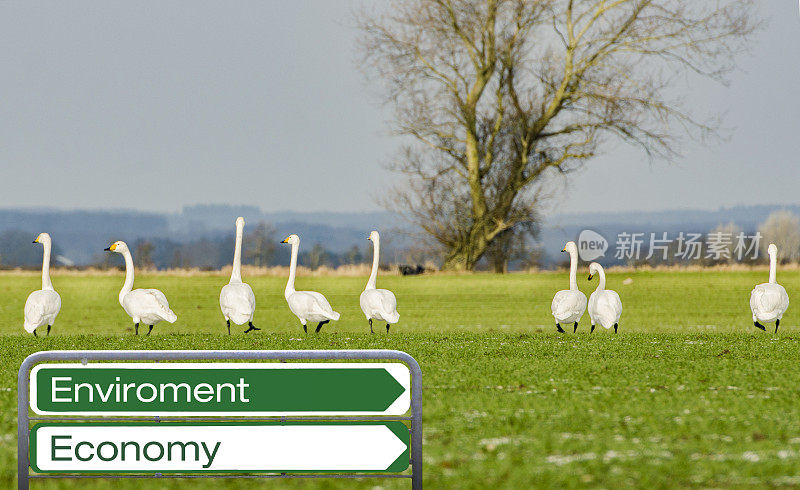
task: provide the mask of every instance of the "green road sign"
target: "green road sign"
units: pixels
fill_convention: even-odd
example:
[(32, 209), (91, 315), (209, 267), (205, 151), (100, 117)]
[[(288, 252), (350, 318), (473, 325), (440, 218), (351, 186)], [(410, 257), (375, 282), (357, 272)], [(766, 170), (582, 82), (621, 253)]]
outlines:
[(405, 365), (398, 363), (112, 363), (91, 364), (39, 364), (31, 372), (30, 398), (32, 411), (45, 415), (260, 415), (265, 416), (288, 415), (402, 415), (408, 411), (410, 404), (410, 373)]
[(409, 429), (403, 422), (275, 422), (251, 423), (39, 423), (30, 432), (30, 465), (34, 471), (42, 473), (132, 473), (285, 472), (403, 472), (409, 467)]

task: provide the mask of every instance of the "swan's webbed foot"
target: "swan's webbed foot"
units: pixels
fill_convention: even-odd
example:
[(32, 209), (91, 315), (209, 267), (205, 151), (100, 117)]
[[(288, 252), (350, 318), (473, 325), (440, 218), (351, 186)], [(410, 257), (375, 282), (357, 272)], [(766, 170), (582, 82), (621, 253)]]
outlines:
[(614, 324), (614, 328), (615, 334), (616, 334), (618, 330), (618, 323), (616, 323)]
[(374, 334), (373, 325), (373, 320), (371, 319), (369, 319), (369, 324), (371, 333)]
[(307, 332), (307, 327), (304, 323), (302, 326), (303, 326), (303, 329), (306, 334)]
[(135, 326), (135, 335), (138, 336), (139, 334), (139, 323), (136, 323)]
[(248, 324), (248, 329), (244, 331), (245, 334), (249, 333), (251, 331), (257, 331), (262, 329), (255, 327), (254, 326), (251, 321)]
[(387, 335), (389, 332), (390, 326), (391, 325), (387, 323), (386, 326)]
[(575, 322), (574, 324), (574, 328), (573, 332), (574, 334), (577, 330), (578, 326), (578, 322)]
[(151, 334), (153, 327), (153, 325), (149, 325), (149, 329), (146, 335), (149, 336)]
[(34, 329), (33, 332), (34, 337), (38, 337), (37, 332), (36, 334), (36, 329)]
[(764, 331), (766, 330), (764, 326), (757, 321), (754, 321), (754, 326)]
[[(48, 336), (48, 338), (51, 330), (51, 325), (48, 325), (47, 328), (46, 336)], [(776, 333), (777, 331), (777, 322), (776, 324)]]
[(593, 332), (595, 328), (595, 324), (591, 324), (590, 333), (594, 333)]
[(228, 334), (231, 335), (230, 325), (230, 321), (229, 318), (226, 322), (227, 326)]
[(324, 320), (326, 321), (319, 322), (318, 325), (315, 330), (315, 333), (319, 333), (323, 325), (324, 325), (330, 322), (330, 320)]
[[(777, 333), (780, 322), (780, 319), (778, 319), (776, 320), (775, 333)], [(48, 333), (49, 331), (49, 326), (48, 328)]]
[(565, 332), (562, 328), (559, 323), (556, 323), (557, 331), (561, 333), (565, 333)]

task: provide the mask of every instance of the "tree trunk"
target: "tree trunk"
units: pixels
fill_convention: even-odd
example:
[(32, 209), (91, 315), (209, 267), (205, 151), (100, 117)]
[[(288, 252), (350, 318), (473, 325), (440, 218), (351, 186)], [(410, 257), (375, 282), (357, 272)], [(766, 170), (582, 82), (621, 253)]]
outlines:
[(460, 271), (464, 272), (473, 270), (477, 261), (474, 259), (475, 255), (473, 251), (469, 248), (459, 248), (450, 251), (445, 259), (442, 270), (451, 271)]
[(493, 264), (494, 272), (500, 274), (504, 274), (508, 272), (508, 257), (504, 255), (493, 258)]
[(489, 241), (485, 233), (477, 230), (473, 228), (472, 233), (469, 234), (462, 243), (452, 249), (448, 252), (441, 270), (458, 271), (473, 271), (477, 263), (487, 251), (489, 245)]

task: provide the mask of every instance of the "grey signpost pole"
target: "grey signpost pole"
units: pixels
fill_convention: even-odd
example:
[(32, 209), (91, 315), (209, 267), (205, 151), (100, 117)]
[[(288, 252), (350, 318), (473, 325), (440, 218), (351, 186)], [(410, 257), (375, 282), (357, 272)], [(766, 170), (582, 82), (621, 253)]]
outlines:
[(18, 415), (17, 441), (18, 451), (17, 455), (18, 463), (18, 490), (28, 490), (29, 486), (29, 415), (29, 374), (33, 363), (28, 364), (29, 356), (23, 363), (18, 373), (18, 380), (17, 384), (18, 394), (18, 407), (17, 411)]
[[(91, 361), (171, 361), (232, 360), (396, 360), (405, 363), (409, 368), (411, 375), (411, 417), (327, 417), (340, 420), (411, 420), (410, 459), (412, 490), (422, 489), (422, 389), (421, 368), (415, 359), (405, 352), (393, 350), (245, 350), (227, 351), (223, 350), (125, 351), (103, 351), (41, 351), (28, 356), (23, 362), (18, 373), (18, 429), (17, 434), (18, 456), (18, 490), (28, 490), (30, 478), (131, 478), (131, 476), (111, 475), (29, 475), (29, 439), (30, 421), (46, 420), (50, 421), (65, 420), (75, 421), (81, 418), (29, 417), (30, 372), (34, 365), (47, 361), (68, 361), (85, 363)], [(184, 475), (176, 478), (380, 478), (408, 478), (409, 475), (335, 474), (225, 475)], [(162, 478), (161, 474), (137, 475), (136, 478)], [(279, 417), (283, 420), (307, 420), (309, 418)], [(102, 420), (122, 421), (126, 418), (107, 417)], [(165, 421), (166, 417), (153, 417), (154, 420)], [(246, 420), (246, 417), (236, 417), (235, 420)], [(221, 416), (218, 420), (232, 420)], [(180, 418), (168, 418), (175, 421)]]

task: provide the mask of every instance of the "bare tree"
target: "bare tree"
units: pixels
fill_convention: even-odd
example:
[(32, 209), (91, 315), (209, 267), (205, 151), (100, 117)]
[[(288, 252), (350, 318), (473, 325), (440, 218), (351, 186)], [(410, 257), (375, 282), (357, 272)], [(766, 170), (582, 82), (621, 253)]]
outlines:
[(758, 230), (762, 236), (760, 244), (765, 256), (768, 245), (773, 242), (777, 247), (780, 259), (787, 262), (796, 262), (800, 261), (800, 218), (788, 210), (779, 210), (771, 213), (764, 222), (760, 225)]
[(345, 257), (348, 264), (359, 264), (364, 262), (364, 256), (361, 250), (357, 245), (354, 245), (346, 252)]
[(408, 177), (389, 206), (405, 214), (444, 249), (446, 269), (472, 269), (497, 237), (518, 223), (534, 221), (550, 177), (576, 169), (616, 138), (639, 146), (650, 156), (675, 156), (676, 142), (686, 134), (705, 134), (714, 128), (693, 118), (670, 93), (677, 77), (691, 71), (723, 82), (736, 54), (744, 48), (757, 23), (752, 0), (685, 1), (681, 0), (411, 0), (391, 3), (391, 9), (365, 12), (358, 17), (366, 76), (384, 81), (385, 99), (395, 112), (394, 128), (408, 142), (392, 167)]
[(729, 264), (737, 261), (736, 249), (739, 235), (744, 231), (734, 222), (732, 221), (726, 224), (719, 224), (706, 235), (706, 247), (712, 246), (713, 250), (707, 250), (703, 258), (703, 263), (707, 265), (724, 264)]
[(155, 266), (153, 257), (154, 247), (153, 243), (147, 240), (139, 240), (135, 247), (135, 254), (140, 266), (143, 270), (155, 269)]
[(316, 243), (307, 254), (304, 261), (311, 270), (317, 270), (320, 266), (325, 265), (329, 262), (329, 254), (320, 243)]
[(244, 238), (245, 251), (245, 255), (247, 262), (256, 266), (268, 266), (275, 254), (277, 247), (278, 240), (275, 228), (269, 224), (264, 222), (260, 222), (251, 233), (247, 233)]
[(173, 256), (170, 263), (170, 267), (174, 269), (178, 269), (190, 267), (192, 266), (190, 259), (184, 256), (180, 246), (174, 248)]

